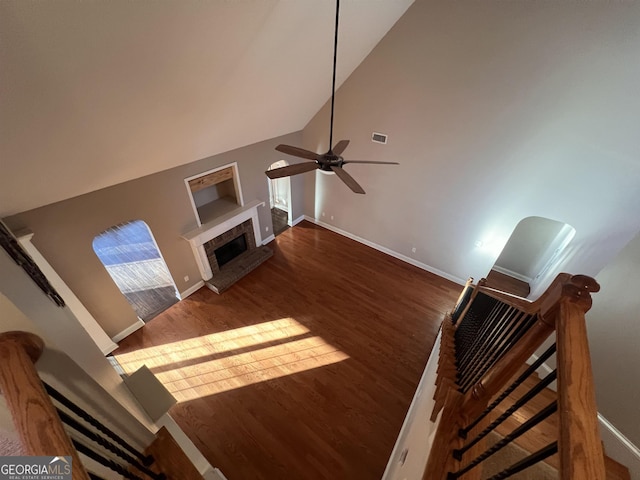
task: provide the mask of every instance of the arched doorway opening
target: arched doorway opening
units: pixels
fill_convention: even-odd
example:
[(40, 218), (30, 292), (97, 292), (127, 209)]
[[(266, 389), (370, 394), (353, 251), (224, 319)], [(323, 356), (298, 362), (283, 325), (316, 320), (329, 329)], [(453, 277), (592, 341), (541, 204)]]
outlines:
[[(274, 237), (285, 231), (292, 223), (290, 203), (291, 194), (290, 181), (289, 176), (275, 179), (268, 179), (270, 205)], [(270, 165), (268, 170), (283, 167), (288, 165), (287, 160), (280, 160)]]
[(152, 233), (147, 224), (141, 220), (135, 220), (121, 225), (113, 226), (95, 237), (92, 244), (94, 251), (113, 280), (141, 320), (147, 322), (180, 300), (179, 295), (172, 277), (155, 241)]
[(573, 238), (576, 232), (574, 228), (566, 223), (542, 217), (532, 216), (523, 219), (518, 223), (496, 261), (487, 277), (489, 284), (506, 291), (524, 297), (536, 291), (538, 286), (548, 283), (563, 252)]

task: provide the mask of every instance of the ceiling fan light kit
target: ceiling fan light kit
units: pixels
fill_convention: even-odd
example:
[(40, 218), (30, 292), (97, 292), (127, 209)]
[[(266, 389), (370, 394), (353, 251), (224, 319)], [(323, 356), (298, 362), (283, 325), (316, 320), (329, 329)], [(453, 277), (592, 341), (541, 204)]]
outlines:
[(336, 0), (336, 10), (334, 44), (331, 108), (329, 150), (326, 154), (320, 154), (294, 146), (281, 144), (276, 147), (277, 151), (311, 161), (291, 165), (266, 171), (267, 176), (272, 179), (295, 175), (315, 170), (319, 170), (323, 173), (329, 174), (333, 173), (355, 193), (364, 194), (364, 190), (342, 166), (350, 163), (369, 164), (399, 164), (395, 162), (371, 161), (359, 161), (345, 160), (341, 155), (349, 144), (349, 140), (340, 140), (332, 149), (333, 139), (334, 109), (337, 53), (339, 10), (340, 0)]

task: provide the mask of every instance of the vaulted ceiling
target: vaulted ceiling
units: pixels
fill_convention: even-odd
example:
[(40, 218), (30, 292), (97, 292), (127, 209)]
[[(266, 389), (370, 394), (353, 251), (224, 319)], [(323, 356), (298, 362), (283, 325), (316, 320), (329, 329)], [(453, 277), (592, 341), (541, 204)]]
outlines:
[[(330, 96), (333, 30), (335, 6), (331, 0), (225, 0), (137, 1), (123, 0), (26, 2), (21, 0), (5, 0), (0, 5), (0, 217), (48, 204), (303, 128)], [(346, 79), (407, 9), (414, 0), (342, 0), (337, 85)]]

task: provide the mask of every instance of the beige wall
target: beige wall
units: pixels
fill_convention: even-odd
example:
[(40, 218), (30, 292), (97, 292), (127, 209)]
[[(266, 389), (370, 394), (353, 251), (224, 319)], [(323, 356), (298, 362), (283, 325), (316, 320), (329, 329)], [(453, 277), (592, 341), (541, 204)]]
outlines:
[[(640, 46), (640, 2), (533, 2), (417, 0), (341, 87), (336, 96), (335, 139), (351, 139), (344, 158), (399, 161), (399, 166), (347, 165), (347, 169), (368, 193), (363, 196), (354, 195), (334, 176), (317, 175), (308, 179), (308, 190), (315, 188), (315, 198), (307, 197), (306, 214), (327, 213), (321, 220), (461, 279), (485, 277), (517, 223), (527, 216), (540, 216), (568, 223), (576, 229), (576, 236), (567, 249), (561, 269), (595, 275), (640, 228), (640, 191), (637, 128), (640, 123), (640, 65), (636, 59)], [(305, 146), (326, 151), (329, 119), (326, 105), (303, 130)], [(388, 145), (373, 144), (370, 138), (373, 131), (389, 134)]]
[[(11, 331), (24, 331), (36, 334), (42, 337), (42, 333), (4, 294), (0, 292), (0, 332)], [(19, 442), (17, 434), (14, 429), (13, 420), (6, 404), (4, 396), (0, 395), (0, 437), (7, 437), (11, 439), (15, 442)]]
[[(640, 50), (640, 2), (533, 2), (417, 0), (341, 87), (336, 96), (335, 139), (351, 139), (344, 158), (399, 161), (399, 166), (346, 165), (347, 169), (368, 193), (354, 196), (335, 176), (307, 176), (306, 214), (461, 279), (485, 277), (519, 220), (533, 215), (569, 223), (577, 231), (556, 269), (595, 276), (640, 231), (640, 168), (637, 127), (640, 123), (640, 64), (637, 57)], [(616, 286), (594, 296), (594, 311), (589, 322), (599, 407), (628, 438), (640, 445), (638, 381), (630, 380), (640, 364), (637, 295), (626, 293), (636, 283), (640, 252), (636, 247), (634, 256), (616, 269)], [(302, 131), (306, 148), (327, 150), (329, 112), (327, 104)], [(373, 131), (389, 134), (388, 145), (374, 144), (369, 140)]]
[[(333, 176), (308, 174), (292, 177), (295, 219), (304, 200), (304, 213), (460, 278), (485, 276), (519, 220), (529, 216), (541, 216), (571, 224), (577, 231), (559, 268), (575, 273), (596, 275), (640, 229), (640, 164), (638, 160), (637, 127), (640, 123), (640, 67), (636, 59), (640, 46), (640, 2), (533, 2), (417, 0), (337, 92), (335, 139), (351, 139), (345, 158), (400, 161), (400, 166), (346, 166), (367, 192), (365, 196), (354, 195)], [(326, 104), (300, 134), (274, 139), (11, 217), (8, 225), (33, 229), (35, 244), (111, 336), (132, 324), (134, 315), (90, 249), (93, 237), (113, 224), (138, 218), (148, 222), (181, 292), (198, 278), (195, 262), (180, 234), (196, 225), (181, 178), (233, 161), (238, 161), (245, 200), (269, 200), (263, 171), (281, 156), (272, 150), (277, 143), (301, 144), (315, 151), (327, 151), (329, 113)], [(611, 359), (605, 359), (625, 338), (613, 338), (603, 326), (590, 328), (600, 407), (629, 438), (640, 444), (640, 434), (628, 419), (637, 418), (637, 396)], [(633, 323), (621, 322), (615, 334), (632, 340)], [(390, 134), (387, 146), (369, 142), (372, 131)], [(630, 350), (620, 357), (633, 367), (640, 361)], [(262, 228), (272, 223), (265, 209), (260, 212)], [(475, 247), (477, 240), (498, 247), (490, 250)], [(184, 274), (192, 277), (189, 285), (181, 281)], [(620, 280), (631, 274), (619, 269)], [(605, 298), (604, 288), (594, 304)]]
[[(601, 291), (593, 295), (593, 308), (587, 313), (588, 329), (595, 381), (597, 387), (596, 394), (601, 413), (636, 445), (640, 446), (640, 384), (637, 380), (640, 361), (640, 299), (634, 287), (640, 283), (640, 235), (634, 238), (620, 253), (616, 258), (599, 273), (596, 279), (601, 284)], [(640, 475), (640, 458), (636, 459), (639, 477)]]
[[(68, 307), (61, 308), (52, 302), (23, 270), (0, 247), (0, 331), (20, 330), (35, 333), (45, 341), (45, 350), (36, 365), (41, 377), (79, 405), (84, 407), (118, 431), (131, 441), (140, 446), (148, 445), (152, 438), (151, 432), (155, 427), (125, 387), (122, 380), (72, 313)], [(8, 415), (0, 413), (0, 418), (6, 419)]]
[(538, 217), (529, 217), (518, 223), (496, 261), (495, 266), (528, 278), (530, 284), (544, 264), (543, 260), (549, 260), (551, 254), (550, 247), (554, 245), (554, 241), (564, 227), (564, 223)]
[[(262, 239), (268, 237), (272, 231), (271, 217), (268, 208), (268, 183), (264, 172), (270, 164), (280, 159), (282, 155), (273, 149), (279, 143), (301, 144), (301, 134), (297, 133), (262, 142), (155, 174), (26, 212), (4, 219), (11, 229), (28, 228), (34, 232), (33, 243), (96, 319), (109, 336), (113, 337), (135, 323), (137, 317), (92, 250), (92, 242), (95, 236), (113, 225), (136, 219), (144, 220), (150, 227), (179, 290), (184, 291), (201, 279), (189, 244), (179, 236), (196, 227), (196, 222), (183, 179), (207, 170), (232, 162), (237, 162), (245, 202), (256, 199), (266, 201), (266, 207), (259, 209)], [(302, 214), (302, 192), (300, 183), (292, 182), (292, 201), (294, 218)], [(182, 279), (189, 275), (189, 283)]]

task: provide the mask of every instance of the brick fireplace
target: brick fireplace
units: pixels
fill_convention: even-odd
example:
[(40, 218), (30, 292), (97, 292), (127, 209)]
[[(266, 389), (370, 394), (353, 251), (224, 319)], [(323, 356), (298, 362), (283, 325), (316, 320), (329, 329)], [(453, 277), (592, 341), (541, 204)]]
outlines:
[(210, 267), (214, 276), (221, 272), (221, 268), (235, 258), (247, 252), (253, 251), (256, 247), (255, 237), (251, 220), (247, 220), (230, 229), (204, 244), (204, 247)]
[(234, 283), (269, 258), (273, 253), (270, 248), (261, 245), (259, 234), (260, 229), (257, 212), (258, 206), (264, 206), (264, 202), (255, 201), (245, 206), (237, 208), (182, 236), (190, 243), (202, 277), (208, 287), (216, 293), (220, 293), (228, 288)]

